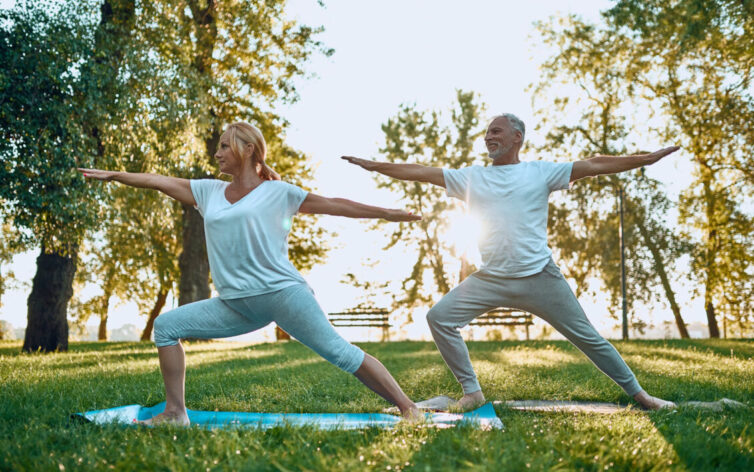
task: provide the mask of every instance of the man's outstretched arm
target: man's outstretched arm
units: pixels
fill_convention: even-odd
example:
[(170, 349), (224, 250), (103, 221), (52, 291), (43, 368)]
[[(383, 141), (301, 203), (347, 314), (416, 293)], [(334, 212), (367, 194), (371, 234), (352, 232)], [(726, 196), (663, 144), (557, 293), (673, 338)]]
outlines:
[(445, 188), (445, 181), (442, 169), (414, 164), (400, 164), (367, 160), (349, 156), (342, 156), (342, 159), (359, 166), (369, 171), (374, 171), (390, 177), (402, 180), (432, 183), (433, 184)]
[(587, 177), (617, 173), (652, 164), (656, 162), (679, 149), (676, 145), (647, 154), (627, 156), (596, 156), (585, 160), (574, 162), (570, 178), (571, 182)]

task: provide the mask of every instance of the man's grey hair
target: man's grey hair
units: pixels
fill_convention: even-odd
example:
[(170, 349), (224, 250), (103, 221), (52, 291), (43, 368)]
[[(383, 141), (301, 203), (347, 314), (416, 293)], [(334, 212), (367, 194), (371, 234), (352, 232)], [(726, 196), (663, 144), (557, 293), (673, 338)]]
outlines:
[(522, 144), (525, 137), (525, 126), (523, 121), (515, 115), (511, 113), (505, 113), (495, 116), (492, 120), (502, 117), (507, 118), (512, 127), (517, 131), (521, 132), (522, 136)]

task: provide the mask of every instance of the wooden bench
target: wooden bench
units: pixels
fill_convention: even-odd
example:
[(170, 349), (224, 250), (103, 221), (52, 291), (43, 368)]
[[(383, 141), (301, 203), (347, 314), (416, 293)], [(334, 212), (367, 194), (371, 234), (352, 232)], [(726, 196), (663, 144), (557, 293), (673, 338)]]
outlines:
[(501, 308), (490, 311), (474, 320), (469, 324), (472, 326), (525, 326), (526, 332), (526, 340), (530, 340), (529, 327), (533, 325), (533, 315), (522, 311), (504, 308)]
[(382, 340), (385, 341), (389, 340), (389, 329), (391, 326), (389, 320), (389, 311), (381, 308), (353, 308), (340, 312), (328, 313), (328, 318), (333, 326), (342, 327), (374, 327), (382, 329)]

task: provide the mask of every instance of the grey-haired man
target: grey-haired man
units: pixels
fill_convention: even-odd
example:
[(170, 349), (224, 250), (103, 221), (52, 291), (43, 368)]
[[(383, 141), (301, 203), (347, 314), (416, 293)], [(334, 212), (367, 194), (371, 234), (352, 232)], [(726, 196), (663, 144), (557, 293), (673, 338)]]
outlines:
[(428, 313), (427, 318), (434, 340), (446, 363), (463, 387), (464, 395), (456, 406), (465, 411), (483, 403), (485, 399), (471, 363), (468, 350), (458, 330), (475, 318), (496, 307), (508, 307), (527, 311), (547, 321), (577, 347), (599, 368), (646, 409), (673, 407), (673, 403), (649, 395), (640, 386), (633, 373), (612, 345), (599, 334), (589, 321), (552, 257), (552, 253), (547, 244), (548, 197), (551, 192), (568, 188), (571, 182), (587, 177), (621, 172), (651, 164), (676, 151), (679, 147), (670, 147), (649, 154), (629, 156), (597, 156), (584, 160), (566, 163), (555, 163), (540, 161), (520, 161), (519, 156), (525, 133), (524, 123), (511, 113), (494, 117), (486, 131), (485, 140), (492, 166), (472, 166), (460, 169), (443, 169), (411, 164), (400, 164), (371, 161), (348, 156), (342, 157), (350, 163), (397, 179), (430, 183), (445, 188), (448, 196), (464, 200), (471, 211), (481, 217), (485, 230), (479, 244), (483, 265), (442, 298)]

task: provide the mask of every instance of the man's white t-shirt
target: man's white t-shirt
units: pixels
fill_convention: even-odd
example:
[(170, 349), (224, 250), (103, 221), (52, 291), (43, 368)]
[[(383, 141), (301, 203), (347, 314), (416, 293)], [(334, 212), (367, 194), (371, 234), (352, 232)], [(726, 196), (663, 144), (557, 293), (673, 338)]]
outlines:
[(228, 182), (212, 179), (190, 180), (191, 189), (199, 211), (203, 217), (210, 269), (215, 287), (222, 299), (231, 299), (270, 293), (305, 281), (289, 260), (287, 239), (293, 218), (308, 193), (296, 186), (280, 181), (265, 181), (238, 201), (232, 204), (224, 197)]
[(479, 241), (479, 248), (484, 265), (479, 269), (504, 277), (518, 278), (536, 274), (543, 270), (552, 254), (547, 242), (548, 197), (552, 191), (568, 188), (573, 163), (555, 163), (540, 161), (529, 161), (516, 164), (483, 167), (475, 166), (459, 169), (443, 169), (447, 195), (466, 201), (471, 213), (482, 220), (482, 234)]

